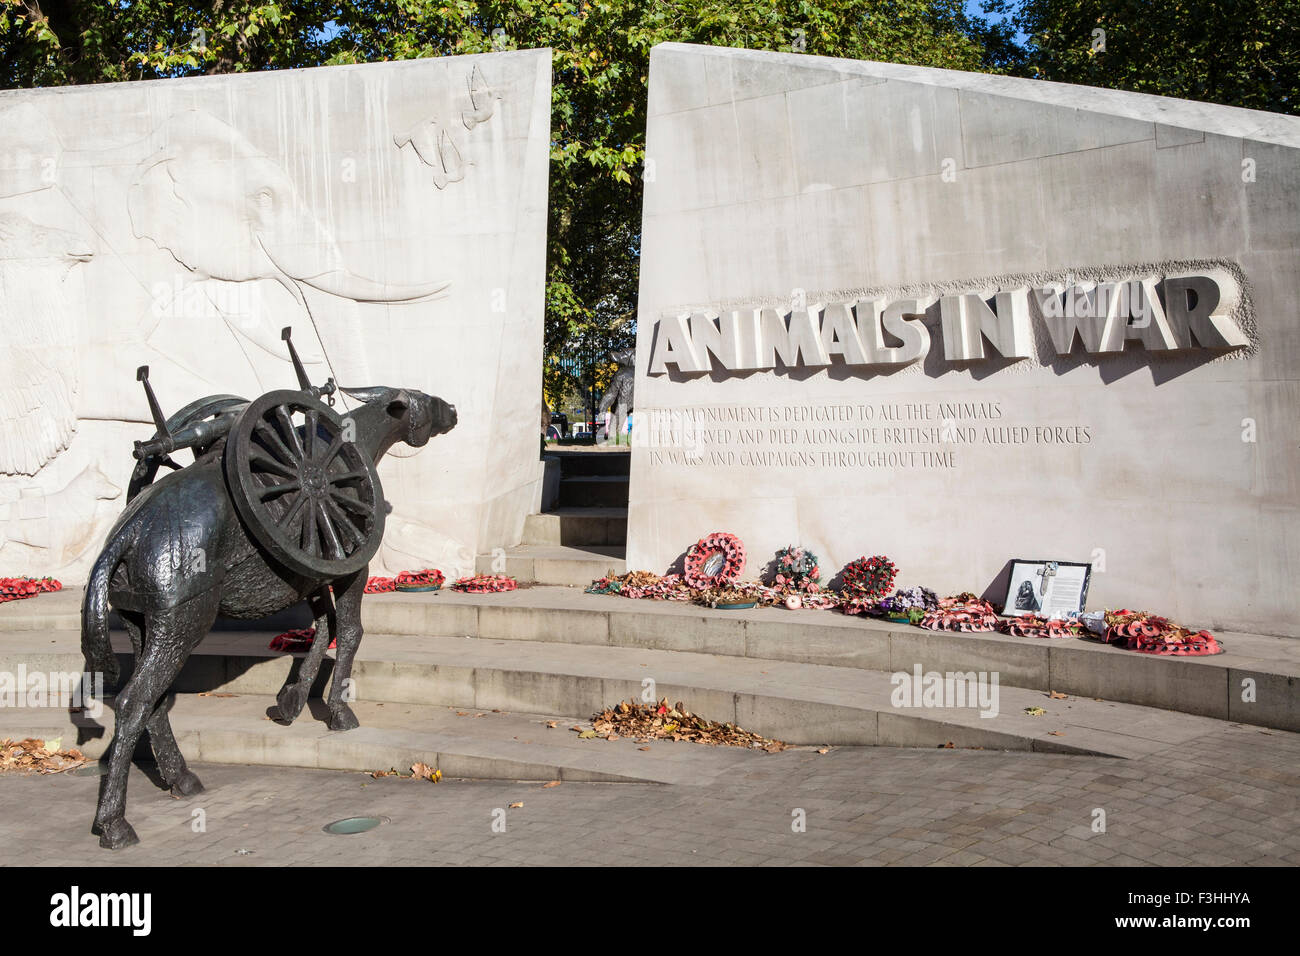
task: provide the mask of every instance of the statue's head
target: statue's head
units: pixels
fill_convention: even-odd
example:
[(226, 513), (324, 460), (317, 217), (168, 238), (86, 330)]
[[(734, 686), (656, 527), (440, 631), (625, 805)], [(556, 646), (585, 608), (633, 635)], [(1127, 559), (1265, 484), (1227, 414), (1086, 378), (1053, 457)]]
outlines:
[(391, 428), (388, 433), (388, 444), (400, 441), (414, 447), (424, 446), (431, 437), (448, 432), (456, 426), (458, 419), (455, 407), (436, 397), (417, 390), (376, 386), (361, 388), (343, 388), (346, 394), (382, 411)]

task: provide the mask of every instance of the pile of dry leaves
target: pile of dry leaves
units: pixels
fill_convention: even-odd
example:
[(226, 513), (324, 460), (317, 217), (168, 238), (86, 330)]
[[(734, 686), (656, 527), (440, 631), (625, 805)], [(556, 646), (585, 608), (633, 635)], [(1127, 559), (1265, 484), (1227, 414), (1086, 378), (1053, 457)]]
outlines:
[(422, 762), (417, 762), (411, 766), (409, 775), (390, 767), (388, 771), (378, 770), (370, 773), (371, 777), (377, 779), (391, 776), (406, 779), (421, 779), (436, 783), (441, 782), (442, 774), (440, 770), (433, 768)]
[(760, 736), (730, 723), (710, 721), (685, 709), (681, 701), (671, 708), (665, 699), (655, 704), (640, 704), (624, 701), (593, 716), (591, 730), (574, 727), (581, 737), (598, 737), (610, 740), (626, 737), (635, 738), (640, 744), (656, 739), (667, 739), (713, 745), (735, 746), (762, 750), (772, 753), (785, 749), (785, 743)]
[(78, 749), (60, 750), (61, 739), (48, 742), (38, 739), (28, 738), (17, 742), (8, 739), (0, 740), (0, 772), (55, 774), (79, 768), (87, 762), (85, 757)]

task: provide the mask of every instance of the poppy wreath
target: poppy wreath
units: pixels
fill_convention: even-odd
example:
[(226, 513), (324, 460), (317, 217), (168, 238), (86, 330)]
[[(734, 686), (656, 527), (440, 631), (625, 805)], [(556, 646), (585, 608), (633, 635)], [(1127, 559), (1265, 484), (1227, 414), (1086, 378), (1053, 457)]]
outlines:
[(1035, 638), (1056, 639), (1080, 636), (1084, 630), (1083, 626), (1077, 622), (1054, 619), (1045, 619), (1033, 614), (999, 620), (997, 627), (1000, 632), (1015, 636)]
[(1204, 630), (1194, 632), (1165, 618), (1126, 610), (1106, 613), (1107, 629), (1103, 639), (1108, 643), (1116, 643), (1136, 652), (1165, 656), (1210, 656), (1224, 652), (1223, 648), (1212, 634)]
[[(745, 567), (745, 550), (743, 544), (736, 535), (724, 532), (715, 532), (699, 540), (686, 554), (684, 579), (692, 588), (707, 589), (726, 585), (736, 580)], [(717, 554), (723, 557), (723, 567), (714, 575), (705, 574), (705, 567)]]
[(868, 558), (864, 556), (847, 564), (841, 573), (842, 589), (846, 596), (859, 602), (873, 602), (888, 594), (898, 573), (896, 565), (886, 556), (879, 555)]
[(516, 590), (517, 586), (515, 579), (506, 575), (492, 574), (480, 574), (475, 576), (459, 578), (453, 586), (453, 590), (471, 593), (496, 593)]
[(363, 592), (366, 594), (395, 592), (396, 588), (396, 580), (393, 578), (378, 576), (369, 577)]
[[(269, 644), (269, 649), (287, 652), (302, 652), (310, 650), (314, 641), (316, 631), (315, 627), (310, 627), (290, 630), (276, 636)], [(329, 647), (333, 650), (336, 646), (336, 640), (332, 638)]]
[(429, 589), (442, 587), (445, 577), (439, 569), (425, 569), (420, 571), (406, 572), (400, 572), (393, 581), (397, 590), (408, 589)]
[(924, 629), (950, 631), (963, 633), (986, 632), (995, 630), (998, 623), (998, 616), (989, 603), (980, 599), (970, 592), (964, 592), (958, 595), (941, 600), (937, 608), (927, 611), (918, 625)]
[(0, 603), (28, 598), (44, 593), (56, 592), (62, 589), (62, 584), (57, 580), (49, 577), (38, 579), (22, 577), (6, 577), (0, 579)]
[(816, 554), (804, 548), (791, 545), (776, 552), (774, 584), (778, 586), (789, 585), (798, 588), (808, 587), (814, 591), (820, 581), (819, 559)]

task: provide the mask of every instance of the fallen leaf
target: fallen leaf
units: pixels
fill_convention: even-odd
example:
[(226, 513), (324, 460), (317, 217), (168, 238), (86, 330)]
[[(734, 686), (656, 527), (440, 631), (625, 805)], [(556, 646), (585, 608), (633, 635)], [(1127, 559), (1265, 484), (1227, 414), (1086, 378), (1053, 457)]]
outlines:
[(651, 750), (651, 747), (647, 746), (643, 746), (638, 748), (639, 751), (647, 751)]
[(561, 780), (553, 780), (543, 785), (543, 789), (553, 788), (561, 785)]
[(546, 721), (546, 726), (552, 729), (557, 727), (559, 722), (558, 720), (552, 720), (550, 721)]
[(1049, 698), (1059, 700), (1068, 699), (1068, 695), (1058, 692), (1053, 691), (1049, 693)]
[(829, 747), (818, 748), (816, 752), (819, 754), (825, 754), (829, 752)]
[(579, 733), (579, 739), (590, 739), (594, 738), (598, 735), (595, 730), (584, 730)]
[(1034, 706), (1024, 708), (1024, 714), (1031, 716), (1040, 716), (1046, 713), (1044, 709), (1045, 708)]
[(522, 801), (516, 802), (508, 804), (508, 808), (512, 809), (517, 808), (522, 808), (524, 805)]

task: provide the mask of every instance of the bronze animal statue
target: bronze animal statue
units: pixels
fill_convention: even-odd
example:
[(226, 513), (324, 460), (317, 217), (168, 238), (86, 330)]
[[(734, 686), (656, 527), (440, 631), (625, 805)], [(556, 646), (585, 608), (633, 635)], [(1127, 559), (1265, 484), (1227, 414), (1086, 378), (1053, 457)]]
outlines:
[[(169, 723), (164, 696), (217, 618), (258, 619), (307, 600), (317, 624), (314, 642), (295, 681), (286, 683), (276, 699), (280, 717), (288, 723), (300, 714), (331, 638), (337, 642), (337, 659), (327, 704), (329, 729), (343, 731), (359, 726), (344, 693), (362, 633), (360, 610), (370, 560), (381, 542), (386, 506), (374, 467), (397, 441), (417, 448), (457, 425), (456, 409), (441, 399), (415, 390), (384, 387), (342, 389), (363, 404), (343, 417), (319, 400), (335, 391), (333, 383), (312, 389), (290, 344), (302, 390), (273, 391), (252, 402), (221, 395), (194, 404), (165, 422), (142, 369), (141, 374), (160, 434), (136, 446), (137, 467), (127, 508), (111, 530), (89, 577), (82, 612), (82, 646), (88, 673), (103, 673), (108, 684), (120, 679), (107, 621), (110, 604), (127, 629), (135, 655), (134, 672), (116, 697), (116, 728), (93, 826), (103, 848), (119, 848), (139, 841), (124, 815), (128, 772), (139, 737), (147, 729), (162, 779), (179, 798), (204, 790), (180, 752)], [(175, 448), (193, 448), (195, 462), (182, 468), (169, 458)], [(152, 483), (159, 463), (179, 469)]]

